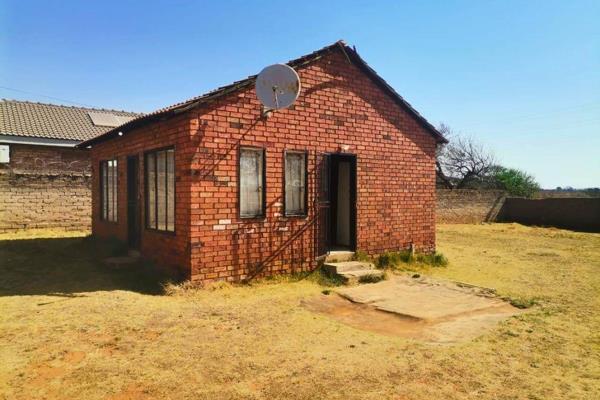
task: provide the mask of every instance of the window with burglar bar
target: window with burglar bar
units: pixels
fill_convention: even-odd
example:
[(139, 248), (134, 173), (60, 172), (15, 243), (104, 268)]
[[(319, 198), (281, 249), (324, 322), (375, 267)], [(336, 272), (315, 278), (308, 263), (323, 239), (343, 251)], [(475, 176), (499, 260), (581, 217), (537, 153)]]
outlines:
[(146, 228), (170, 232), (175, 232), (175, 181), (174, 148), (169, 148), (146, 153), (145, 158), (146, 206)]
[(285, 216), (302, 216), (306, 215), (306, 183), (307, 177), (306, 158), (306, 152), (302, 151), (285, 151), (285, 158)]
[(265, 210), (264, 198), (265, 196), (265, 168), (264, 149), (260, 148), (241, 148), (239, 162), (239, 197), (240, 217), (245, 218), (250, 218), (263, 217)]
[(100, 177), (101, 209), (101, 219), (106, 221), (115, 222), (117, 221), (117, 198), (118, 186), (117, 159), (100, 161)]

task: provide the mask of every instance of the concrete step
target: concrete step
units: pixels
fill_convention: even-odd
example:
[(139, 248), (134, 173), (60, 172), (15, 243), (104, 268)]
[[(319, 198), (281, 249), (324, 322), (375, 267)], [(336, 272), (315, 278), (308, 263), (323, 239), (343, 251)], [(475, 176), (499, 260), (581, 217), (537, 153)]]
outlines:
[(367, 270), (361, 270), (347, 271), (340, 274), (341, 277), (345, 280), (345, 284), (350, 285), (355, 285), (361, 283), (372, 283), (380, 281), (385, 279), (385, 275), (384, 271), (375, 269), (371, 269)]
[(350, 271), (363, 270), (371, 270), (375, 268), (373, 264), (368, 262), (356, 261), (343, 261), (341, 262), (324, 262), (323, 268), (326, 272), (332, 275), (336, 274), (340, 274), (344, 272)]
[(118, 256), (120, 257), (110, 257), (105, 259), (104, 262), (109, 268), (119, 269), (124, 268), (135, 265), (140, 262), (140, 257)]
[(351, 261), (355, 253), (352, 251), (331, 251), (326, 254), (325, 262), (336, 262)]
[(326, 262), (323, 266), (323, 271), (331, 276), (337, 276), (343, 279), (346, 284), (356, 284), (364, 282), (376, 282), (385, 278), (384, 272), (376, 269), (372, 263), (357, 261), (345, 261), (341, 262)]

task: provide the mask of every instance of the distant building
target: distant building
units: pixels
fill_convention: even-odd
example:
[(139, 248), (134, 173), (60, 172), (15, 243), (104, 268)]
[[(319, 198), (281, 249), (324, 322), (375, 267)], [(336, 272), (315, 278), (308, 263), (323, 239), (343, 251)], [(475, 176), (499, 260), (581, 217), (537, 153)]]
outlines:
[(2, 99), (0, 103), (0, 232), (5, 232), (26, 229), (57, 229), (80, 230), (91, 229), (91, 174), (89, 150), (74, 148), (76, 144), (96, 136), (139, 115), (130, 112), (64, 106)]

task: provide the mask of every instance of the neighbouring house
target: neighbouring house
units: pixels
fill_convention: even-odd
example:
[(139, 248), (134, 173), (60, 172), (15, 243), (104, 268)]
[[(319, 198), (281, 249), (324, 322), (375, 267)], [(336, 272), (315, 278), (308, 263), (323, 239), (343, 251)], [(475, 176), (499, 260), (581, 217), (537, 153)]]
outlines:
[(2, 99), (0, 103), (0, 233), (28, 229), (90, 230), (91, 224), (91, 175), (89, 150), (76, 149), (75, 145), (84, 140), (92, 138), (140, 114), (119, 111), (65, 106)]
[(298, 99), (293, 106), (264, 117), (254, 90), (255, 75), (200, 96), (137, 118), (79, 145), (83, 148), (91, 147), (93, 186), (93, 234), (100, 237), (117, 237), (140, 251), (143, 257), (183, 273), (188, 278), (203, 283), (215, 280), (239, 281), (258, 276), (314, 269), (319, 257), (334, 249), (361, 250), (373, 254), (412, 247), (423, 252), (435, 251), (435, 152), (437, 143), (446, 143), (446, 139), (363, 61), (354, 49), (341, 41), (288, 63), (300, 76), (302, 88)]

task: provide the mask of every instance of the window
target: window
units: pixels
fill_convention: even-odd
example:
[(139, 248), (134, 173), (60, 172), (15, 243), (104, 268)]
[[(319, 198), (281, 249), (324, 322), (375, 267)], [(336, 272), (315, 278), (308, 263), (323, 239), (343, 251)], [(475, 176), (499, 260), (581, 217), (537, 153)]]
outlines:
[(239, 171), (239, 187), (240, 217), (244, 218), (263, 217), (265, 207), (264, 203), (265, 197), (265, 166), (264, 149), (252, 148), (240, 148)]
[(100, 161), (100, 182), (101, 204), (101, 219), (106, 221), (117, 222), (117, 196), (118, 189), (117, 159)]
[(146, 205), (146, 224), (147, 228), (171, 232), (175, 232), (175, 179), (174, 156), (174, 149), (170, 148), (146, 153), (145, 158)]
[(307, 198), (306, 183), (307, 179), (306, 156), (306, 152), (285, 151), (285, 186), (284, 190), (285, 196), (285, 216), (301, 216), (306, 215), (306, 202)]

